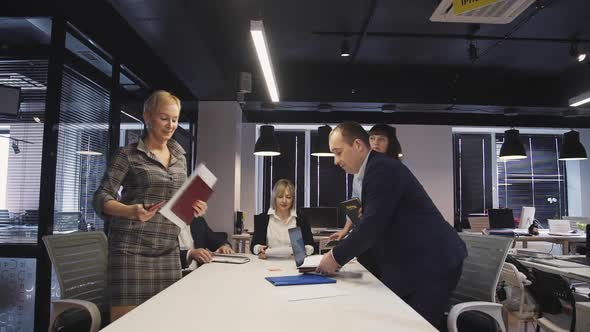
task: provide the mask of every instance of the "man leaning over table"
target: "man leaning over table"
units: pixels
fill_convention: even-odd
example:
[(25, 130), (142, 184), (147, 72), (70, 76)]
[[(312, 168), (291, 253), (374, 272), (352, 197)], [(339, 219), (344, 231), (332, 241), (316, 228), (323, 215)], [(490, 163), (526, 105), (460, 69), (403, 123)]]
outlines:
[(331, 131), (329, 138), (330, 151), (334, 153), (334, 163), (350, 174), (358, 174), (362, 179), (362, 214), (360, 224), (333, 249), (324, 255), (317, 270), (324, 274), (331, 274), (352, 259), (366, 252), (371, 252), (381, 273), (381, 281), (428, 321), (437, 328), (442, 327), (444, 313), (448, 308), (450, 297), (461, 275), (463, 261), (468, 254), (464, 243), (453, 228), (444, 219), (422, 186), (406, 166), (399, 161), (384, 154), (370, 150), (368, 134), (357, 122), (343, 122)]

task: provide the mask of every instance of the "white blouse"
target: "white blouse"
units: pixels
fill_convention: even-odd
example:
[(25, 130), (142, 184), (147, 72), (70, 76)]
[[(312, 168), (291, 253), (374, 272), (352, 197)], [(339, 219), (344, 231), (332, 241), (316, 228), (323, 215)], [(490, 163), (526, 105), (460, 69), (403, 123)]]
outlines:
[[(290, 215), (285, 222), (276, 215), (276, 211), (271, 207), (268, 211), (269, 219), (267, 230), (267, 244), (268, 248), (275, 248), (286, 247), (291, 248), (291, 245), (288, 230), (289, 229), (297, 227), (296, 220), (297, 215), (295, 209), (292, 209)], [(313, 246), (305, 244), (306, 254), (309, 255), (313, 254), (314, 250)], [(260, 250), (260, 245), (255, 245), (253, 249), (254, 254), (258, 254)]]

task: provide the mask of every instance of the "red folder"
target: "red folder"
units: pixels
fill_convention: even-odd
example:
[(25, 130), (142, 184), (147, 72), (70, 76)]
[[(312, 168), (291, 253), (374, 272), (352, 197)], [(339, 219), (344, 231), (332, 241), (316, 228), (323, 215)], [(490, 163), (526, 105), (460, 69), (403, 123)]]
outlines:
[(207, 201), (213, 192), (213, 187), (217, 179), (204, 164), (199, 164), (195, 170), (194, 174), (188, 179), (160, 211), (162, 215), (176, 224), (180, 227), (191, 224), (194, 216), (194, 211), (192, 207), (193, 203), (198, 200)]

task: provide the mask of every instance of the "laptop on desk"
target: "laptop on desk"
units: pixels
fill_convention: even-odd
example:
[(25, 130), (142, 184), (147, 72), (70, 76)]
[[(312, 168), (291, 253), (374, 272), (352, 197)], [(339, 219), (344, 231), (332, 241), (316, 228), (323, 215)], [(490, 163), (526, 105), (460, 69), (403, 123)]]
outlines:
[(305, 245), (300, 227), (296, 227), (288, 230), (294, 258), (296, 265), (300, 272), (314, 272), (321, 261), (322, 255), (318, 255), (306, 256)]
[(576, 233), (572, 232), (571, 225), (569, 220), (552, 219), (548, 219), (549, 229), (549, 235), (560, 236), (572, 236), (577, 235)]

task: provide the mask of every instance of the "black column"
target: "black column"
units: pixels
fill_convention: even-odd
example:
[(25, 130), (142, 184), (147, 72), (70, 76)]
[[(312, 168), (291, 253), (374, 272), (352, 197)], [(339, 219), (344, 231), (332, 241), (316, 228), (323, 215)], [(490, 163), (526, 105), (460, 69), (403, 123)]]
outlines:
[[(121, 112), (121, 102), (120, 79), (120, 63), (115, 59), (112, 60), (112, 67), (110, 100), (109, 119), (109, 148), (107, 152), (107, 165), (110, 164), (110, 161), (113, 154), (119, 147), (120, 134)], [(110, 218), (104, 218), (104, 232), (109, 235)]]
[(43, 146), (39, 203), (38, 250), (36, 269), (35, 316), (35, 331), (47, 331), (49, 323), (51, 276), (51, 266), (50, 261), (42, 242), (42, 237), (53, 233), (56, 172), (56, 163), (60, 110), (60, 106), (65, 50), (66, 23), (63, 17), (53, 17), (52, 22), (48, 74), (46, 100), (43, 141)]
[(192, 173), (196, 166), (197, 154), (197, 144), (198, 122), (198, 117), (199, 105), (198, 100), (194, 102), (195, 107), (189, 111), (189, 118), (190, 124), (189, 122), (190, 127), (189, 128), (191, 136), (191, 146), (192, 150), (191, 157), (189, 173)]

